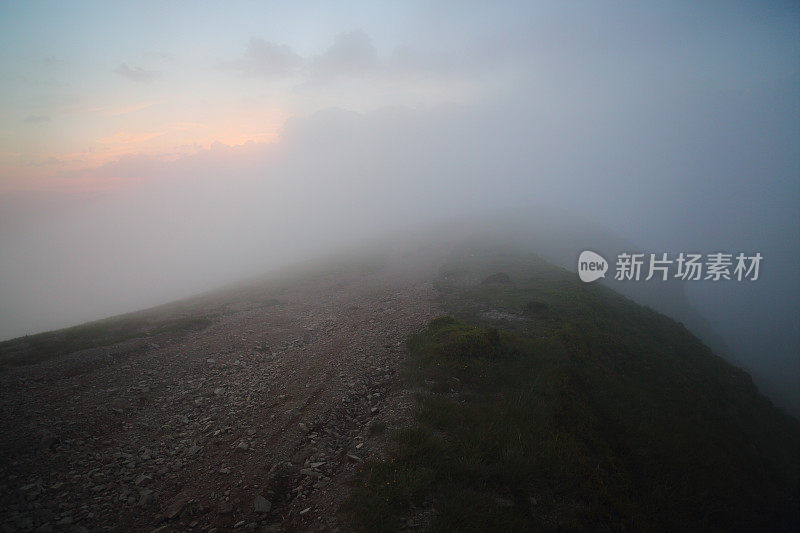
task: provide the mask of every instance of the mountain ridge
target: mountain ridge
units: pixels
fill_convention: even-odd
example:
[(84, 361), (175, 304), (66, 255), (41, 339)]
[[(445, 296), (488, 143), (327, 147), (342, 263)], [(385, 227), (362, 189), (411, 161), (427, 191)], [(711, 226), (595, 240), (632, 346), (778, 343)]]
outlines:
[[(475, 529), (466, 518), (483, 527), (506, 529), (666, 529), (673, 527), (788, 529), (798, 520), (789, 510), (798, 497), (797, 462), (791, 447), (800, 441), (800, 425), (760, 395), (748, 374), (721, 360), (681, 325), (602, 286), (581, 284), (575, 275), (519, 248), (466, 245), (350, 257), (134, 314), (83, 326), (59, 352), (58, 332), (44, 335), (50, 344), (17, 339), (42, 358), (0, 365), (2, 522), (15, 531), (42, 527), (95, 529), (126, 523), (131, 530), (233, 529), (236, 525), (265, 530), (375, 529), (352, 513), (388, 529)], [(464, 434), (448, 455), (472, 461), (469, 472), (489, 472), (489, 484), (472, 485), (462, 467), (433, 459), (415, 489), (387, 507), (359, 497), (384, 495), (381, 466), (408, 460), (408, 435), (414, 435), (441, 451), (453, 443), (423, 440), (452, 430), (453, 419), (479, 437), (473, 448)], [(474, 410), (489, 412), (499, 407), (509, 418), (494, 416), (489, 433)], [(464, 356), (498, 381), (463, 373)], [(526, 445), (516, 450), (505, 437), (519, 434)], [(432, 472), (453, 476), (448, 487)], [(518, 405), (492, 402), (515, 397)], [(419, 464), (410, 462), (407, 471), (419, 473)]]

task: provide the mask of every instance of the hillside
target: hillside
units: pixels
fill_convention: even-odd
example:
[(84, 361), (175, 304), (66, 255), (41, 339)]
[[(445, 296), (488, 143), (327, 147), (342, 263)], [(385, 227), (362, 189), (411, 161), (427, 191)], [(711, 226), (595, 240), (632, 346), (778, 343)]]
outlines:
[(439, 317), (410, 339), (405, 380), (415, 391), (414, 424), (397, 433), (395, 453), (390, 460), (369, 463), (349, 504), (352, 518), (364, 530), (390, 530), (416, 523), (434, 531), (609, 530), (793, 531), (800, 522), (800, 423), (776, 409), (757, 390), (747, 374), (716, 356), (680, 324), (600, 286), (581, 284), (573, 274), (545, 263), (537, 257), (468, 248), (457, 253), (436, 279), (440, 305), (452, 316)]
[(463, 246), (444, 258), (374, 255), (359, 261), (349, 260), (247, 284), (135, 314), (0, 343), (0, 525), (11, 531), (93, 531), (107, 528), (139, 531), (316, 530), (727, 530), (791, 530), (798, 525), (800, 500), (800, 423), (779, 411), (757, 391), (749, 376), (713, 354), (683, 326), (602, 286), (581, 284), (574, 275), (525, 252)]
[(411, 401), (399, 385), (398, 368), (406, 338), (434, 317), (431, 283), (409, 282), (367, 262), (327, 267), (238, 287), (150, 310), (81, 326), (0, 343), (0, 526), (10, 531), (96, 531), (104, 529), (142, 531), (226, 530), (336, 528), (338, 508), (362, 459), (381, 452), (389, 433), (382, 429), (401, 425)]

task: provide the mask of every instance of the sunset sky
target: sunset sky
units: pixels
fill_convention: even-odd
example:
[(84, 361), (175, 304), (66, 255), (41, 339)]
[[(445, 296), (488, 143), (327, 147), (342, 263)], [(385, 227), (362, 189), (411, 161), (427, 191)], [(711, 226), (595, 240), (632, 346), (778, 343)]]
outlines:
[[(780, 81), (797, 75), (795, 21), (784, 19), (781, 7), (757, 10), (746, 4), (723, 12), (691, 3), (633, 9), (626, 3), (515, 4), (430, 2), (361, 3), (341, 2), (111, 2), (5, 2), (0, 5), (0, 193), (19, 189), (106, 188), (117, 181), (81, 178), (81, 172), (136, 153), (167, 159), (209, 148), (214, 142), (230, 145), (275, 141), (287, 119), (332, 107), (361, 112), (394, 106), (423, 107), (444, 104), (470, 104), (524, 95), (528, 104), (546, 108), (585, 93), (602, 98), (614, 93), (612, 103), (649, 92), (655, 100), (701, 91), (742, 93), (763, 87), (764, 80)], [(666, 93), (664, 86), (677, 79), (681, 86)]]
[[(257, 2), (158, 2), (147, 3), (47, 2), (3, 3), (0, 7), (0, 103), (0, 191), (60, 186), (53, 177), (66, 172), (94, 167), (129, 154), (145, 154), (168, 158), (208, 148), (214, 142), (232, 145), (273, 141), (288, 117), (331, 107), (360, 111), (394, 105), (421, 105), (470, 101), (481, 96), (491, 82), (480, 78), (482, 58), (469, 51), (469, 38), (482, 38), (471, 30), (481, 19), (473, 15), (460, 17), (456, 28), (449, 27), (450, 18), (443, 7), (430, 8), (419, 2), (374, 7), (344, 3)], [(423, 37), (441, 23), (436, 44)], [(492, 65), (492, 77), (499, 76), (498, 65)]]

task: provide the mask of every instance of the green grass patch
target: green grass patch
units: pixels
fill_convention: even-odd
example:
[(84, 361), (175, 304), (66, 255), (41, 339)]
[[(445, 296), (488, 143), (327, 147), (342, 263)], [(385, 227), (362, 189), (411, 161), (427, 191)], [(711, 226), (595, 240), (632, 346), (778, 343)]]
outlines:
[[(800, 424), (776, 409), (758, 393), (747, 374), (720, 359), (679, 324), (600, 286), (581, 284), (566, 272), (546, 265), (534, 257), (503, 257), (498, 262), (450, 269), (437, 281), (443, 304), (457, 316), (434, 319), (425, 330), (410, 338), (405, 380), (418, 392), (412, 425), (393, 434), (395, 449), (390, 460), (366, 462), (346, 508), (353, 528), (363, 531), (395, 531), (410, 517), (424, 514), (430, 531), (633, 530), (792, 530), (800, 521)], [(456, 274), (479, 280), (496, 270), (509, 273), (511, 284), (464, 284)], [(523, 320), (482, 319), (485, 309), (521, 314)]]

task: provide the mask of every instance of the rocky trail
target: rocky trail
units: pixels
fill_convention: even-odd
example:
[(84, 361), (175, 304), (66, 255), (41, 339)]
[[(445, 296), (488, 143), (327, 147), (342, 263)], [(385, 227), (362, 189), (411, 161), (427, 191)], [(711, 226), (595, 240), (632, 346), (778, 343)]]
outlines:
[(389, 430), (407, 420), (412, 399), (399, 382), (399, 364), (404, 356), (406, 336), (420, 329), (435, 313), (431, 286), (376, 274), (318, 276), (301, 282), (267, 287), (255, 292), (205, 298), (159, 312), (203, 314), (214, 317), (208, 327), (182, 336), (164, 333), (85, 350), (27, 366), (6, 366), (0, 371), (0, 526), (6, 531), (127, 531), (336, 530), (342, 527), (337, 512), (348, 491), (348, 484), (365, 458), (385, 455)]

